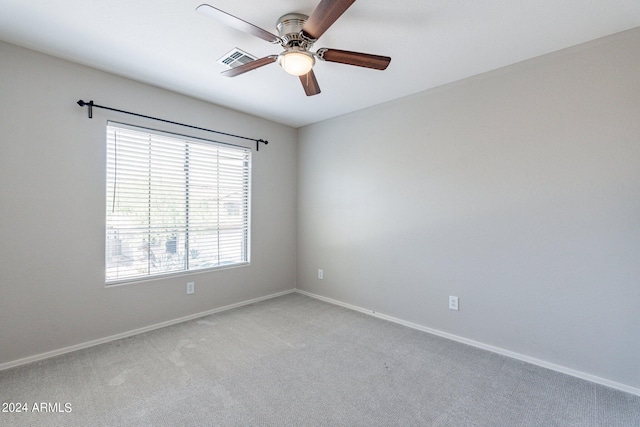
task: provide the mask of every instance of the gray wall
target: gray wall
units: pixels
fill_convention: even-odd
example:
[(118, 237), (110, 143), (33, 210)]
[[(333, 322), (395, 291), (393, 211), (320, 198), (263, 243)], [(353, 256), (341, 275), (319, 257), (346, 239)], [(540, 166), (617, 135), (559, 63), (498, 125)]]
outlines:
[[(295, 288), (296, 151), (297, 130), (236, 112), (0, 42), (0, 364), (129, 331), (197, 313)], [(251, 266), (104, 288), (105, 155), (105, 124), (108, 119), (172, 131), (194, 133), (186, 129), (97, 109), (92, 120), (87, 119), (87, 110), (76, 105), (78, 99), (93, 99), (96, 103), (186, 123), (269, 140), (270, 144), (253, 155), (252, 244)], [(196, 294), (186, 296), (186, 281), (196, 281)]]
[[(303, 128), (299, 132), (298, 237), (298, 288), (303, 290), (465, 338), (636, 388), (640, 387), (640, 111), (640, 28), (409, 97)], [(460, 297), (460, 312), (448, 310), (448, 295)], [(324, 269), (324, 280), (317, 280), (318, 268)]]
[[(636, 70), (640, 69), (640, 29), (617, 35), (343, 117), (296, 130), (0, 42), (0, 364), (294, 288), (298, 288), (638, 388), (640, 384), (640, 154), (640, 87)], [(171, 131), (182, 130), (97, 109), (91, 121), (75, 102), (80, 99), (269, 140), (270, 144), (253, 156), (252, 266), (104, 288), (105, 122), (110, 119)], [(447, 295), (460, 296), (460, 312), (447, 310)], [(185, 296), (185, 282), (196, 281), (196, 295)], [(325, 280), (317, 280), (317, 268), (324, 268)]]

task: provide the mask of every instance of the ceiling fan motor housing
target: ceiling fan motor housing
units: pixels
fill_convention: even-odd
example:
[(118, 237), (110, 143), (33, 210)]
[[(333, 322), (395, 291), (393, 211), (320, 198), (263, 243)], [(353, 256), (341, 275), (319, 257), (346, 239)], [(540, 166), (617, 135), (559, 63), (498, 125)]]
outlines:
[(301, 37), (302, 28), (308, 17), (307, 15), (294, 13), (284, 15), (278, 19), (276, 26), (279, 36), (282, 41), (283, 46), (288, 47), (299, 47), (304, 50), (308, 50), (312, 45), (314, 41)]

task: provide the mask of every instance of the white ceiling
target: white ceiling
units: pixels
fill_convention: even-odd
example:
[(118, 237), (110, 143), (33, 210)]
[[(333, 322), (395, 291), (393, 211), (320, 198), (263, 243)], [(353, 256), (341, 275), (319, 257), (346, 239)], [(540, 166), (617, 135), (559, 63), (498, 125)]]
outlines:
[(281, 48), (196, 13), (194, 8), (205, 2), (276, 34), (275, 23), (280, 16), (292, 12), (310, 14), (320, 0), (0, 0), (0, 39), (5, 41), (296, 127), (316, 122), (421, 91), (621, 31), (640, 26), (640, 0), (364, 0), (356, 1), (318, 41), (313, 48), (328, 47), (391, 56), (393, 60), (386, 72), (319, 61), (314, 68), (322, 93), (312, 97), (306, 97), (298, 78), (287, 74), (275, 63), (234, 78), (219, 75), (226, 68), (215, 61), (235, 46), (258, 57), (279, 53)]

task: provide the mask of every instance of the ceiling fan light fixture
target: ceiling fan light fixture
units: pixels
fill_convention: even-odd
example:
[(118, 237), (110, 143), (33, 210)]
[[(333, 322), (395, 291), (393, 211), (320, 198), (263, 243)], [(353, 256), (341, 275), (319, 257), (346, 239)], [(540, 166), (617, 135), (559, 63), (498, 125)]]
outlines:
[(307, 74), (313, 68), (315, 61), (313, 54), (307, 51), (295, 50), (288, 50), (279, 55), (278, 63), (286, 72), (295, 76), (299, 76)]

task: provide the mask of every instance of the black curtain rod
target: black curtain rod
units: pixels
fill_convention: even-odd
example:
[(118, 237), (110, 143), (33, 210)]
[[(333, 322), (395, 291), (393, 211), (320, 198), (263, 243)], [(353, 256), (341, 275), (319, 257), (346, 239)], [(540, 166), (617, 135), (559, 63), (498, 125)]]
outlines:
[(259, 151), (259, 143), (268, 144), (267, 140), (251, 138), (232, 134), (195, 126), (190, 125), (177, 122), (154, 117), (131, 112), (113, 108), (99, 105), (94, 103), (92, 99), (88, 102), (80, 100), (76, 103), (82, 107), (87, 106), (88, 108), (88, 118), (92, 119), (93, 113), (93, 108), (100, 108), (117, 112), (167, 123), (195, 129), (214, 133), (227, 136), (256, 142), (256, 151)]

